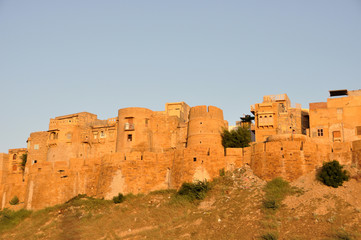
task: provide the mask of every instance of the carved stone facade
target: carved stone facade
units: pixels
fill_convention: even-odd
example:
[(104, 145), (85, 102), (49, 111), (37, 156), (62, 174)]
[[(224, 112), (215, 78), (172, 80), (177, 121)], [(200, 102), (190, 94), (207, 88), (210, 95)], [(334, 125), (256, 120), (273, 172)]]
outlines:
[(291, 102), (287, 95), (288, 94), (280, 94), (278, 95), (269, 95), (263, 97), (263, 102), (251, 106), (251, 111), (255, 116), (255, 128), (256, 142), (266, 141), (267, 137), (274, 135), (281, 134), (306, 134), (306, 129), (308, 129), (308, 109), (302, 109), (300, 104), (296, 104), (293, 108), (291, 105)]

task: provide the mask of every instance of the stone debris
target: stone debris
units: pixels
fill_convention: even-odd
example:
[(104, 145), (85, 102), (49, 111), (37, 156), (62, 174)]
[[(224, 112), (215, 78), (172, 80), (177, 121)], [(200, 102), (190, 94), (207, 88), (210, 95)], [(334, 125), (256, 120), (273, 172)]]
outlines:
[(231, 176), (234, 182), (234, 187), (242, 189), (246, 189), (261, 188), (265, 185), (266, 182), (255, 175), (254, 174), (252, 170), (248, 164), (246, 164), (242, 167), (234, 170)]

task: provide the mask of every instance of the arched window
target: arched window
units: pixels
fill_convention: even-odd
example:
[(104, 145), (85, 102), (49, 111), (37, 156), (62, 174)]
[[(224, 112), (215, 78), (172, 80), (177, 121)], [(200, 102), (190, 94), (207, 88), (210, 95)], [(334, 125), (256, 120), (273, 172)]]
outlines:
[(105, 138), (105, 134), (104, 131), (101, 131), (100, 134), (100, 138)]
[(17, 158), (17, 154), (14, 154), (13, 156), (13, 160), (16, 160)]
[(55, 132), (51, 132), (50, 136), (49, 137), (50, 140), (53, 140), (58, 138), (58, 134)]

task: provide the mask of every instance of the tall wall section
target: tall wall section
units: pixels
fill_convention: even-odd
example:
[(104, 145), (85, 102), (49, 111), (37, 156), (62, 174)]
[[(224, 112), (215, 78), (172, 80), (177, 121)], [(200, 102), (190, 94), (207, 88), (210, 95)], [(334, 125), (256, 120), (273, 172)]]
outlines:
[(317, 167), (321, 165), (323, 161), (327, 161), (328, 159), (329, 145), (315, 144), (315, 143), (306, 139), (306, 136), (302, 135), (293, 135), (294, 139), (287, 137), (273, 141), (269, 141), (262, 143), (258, 143), (251, 146), (251, 167), (256, 175), (266, 180), (270, 180), (275, 177), (280, 176), (290, 181), (294, 180), (303, 175), (313, 170)]
[(20, 179), (8, 181), (3, 185), (0, 203), (2, 207), (10, 207), (9, 202), (12, 197), (18, 196), (21, 203), (18, 207), (25, 207), (29, 209), (38, 209), (62, 203), (79, 194), (86, 194), (93, 197), (110, 199), (119, 193), (127, 194), (128, 193), (144, 193), (160, 189), (177, 188), (179, 184), (173, 180), (174, 152), (161, 153), (147, 152), (133, 152), (131, 153), (118, 153), (108, 154), (100, 158), (90, 158), (86, 159), (78, 158), (74, 158), (70, 160), (70, 165), (67, 161), (47, 162), (41, 162), (36, 164), (28, 165), (25, 173), (24, 180)]
[(357, 140), (357, 141), (352, 142), (352, 165), (353, 165), (359, 169), (361, 169), (361, 140)]

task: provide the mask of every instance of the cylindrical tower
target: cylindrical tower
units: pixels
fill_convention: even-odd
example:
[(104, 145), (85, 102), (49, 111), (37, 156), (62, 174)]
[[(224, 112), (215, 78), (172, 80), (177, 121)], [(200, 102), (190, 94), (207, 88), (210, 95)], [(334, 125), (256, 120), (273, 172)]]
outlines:
[(132, 150), (146, 151), (150, 151), (152, 147), (152, 141), (150, 131), (150, 121), (153, 111), (148, 109), (144, 108), (131, 107), (131, 108), (118, 109), (118, 122), (117, 137), (116, 152), (128, 152)]
[(202, 146), (202, 145), (209, 146), (222, 146), (221, 132), (223, 127), (225, 127), (225, 124), (223, 116), (223, 111), (217, 107), (211, 106), (196, 106), (191, 108), (189, 118), (188, 136), (187, 147)]

